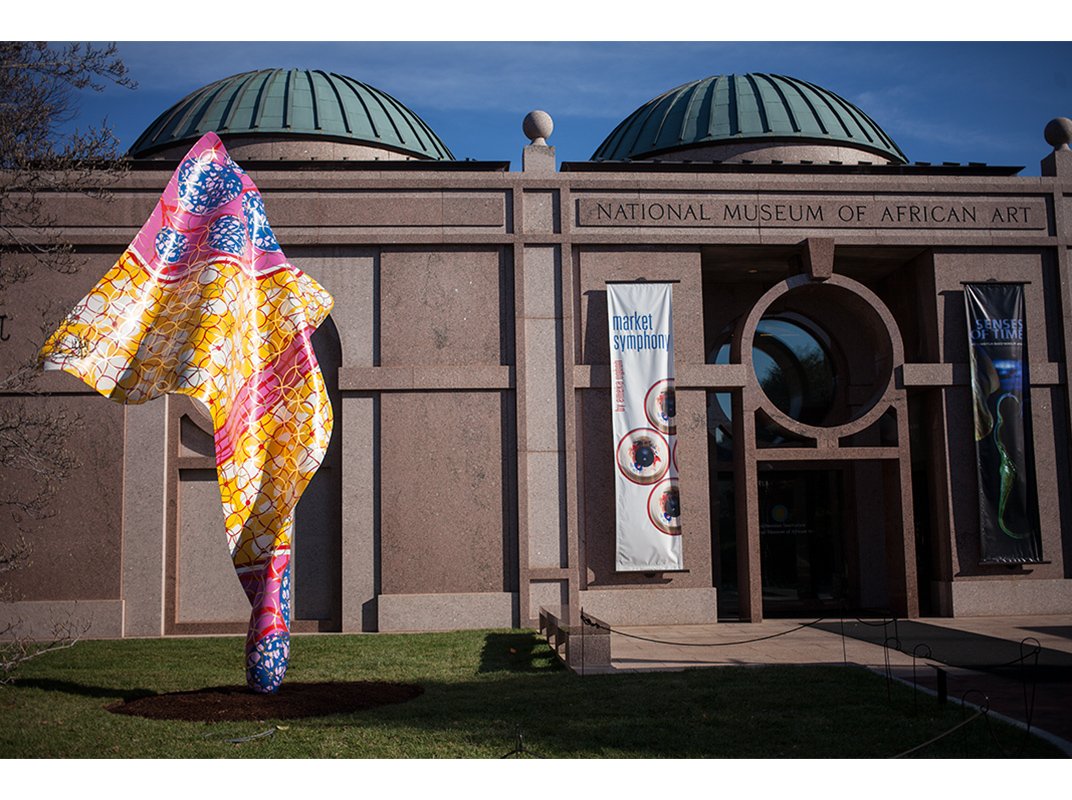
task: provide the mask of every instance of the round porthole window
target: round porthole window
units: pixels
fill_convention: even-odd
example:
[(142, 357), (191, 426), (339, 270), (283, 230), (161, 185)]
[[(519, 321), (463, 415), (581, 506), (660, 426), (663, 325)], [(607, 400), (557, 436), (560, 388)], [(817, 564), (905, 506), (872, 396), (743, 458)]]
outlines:
[(770, 401), (790, 418), (809, 425), (821, 425), (829, 415), (834, 401), (836, 382), (834, 365), (828, 351), (815, 332), (791, 320), (774, 318), (760, 320), (753, 345), (753, 363), (759, 384)]
[[(833, 360), (821, 332), (795, 319), (772, 317), (760, 321), (753, 344), (752, 359), (759, 384), (772, 403), (785, 414), (793, 419), (809, 425), (821, 425), (829, 414), (834, 403), (837, 378)], [(720, 346), (711, 361), (717, 364), (729, 363), (730, 346), (727, 341)], [(718, 393), (715, 399), (725, 420), (731, 419), (728, 394)]]
[[(727, 325), (708, 356), (708, 363), (730, 364), (731, 339), (740, 330), (749, 349), (741, 354), (741, 362), (753, 369), (752, 382), (746, 394), (757, 413), (756, 437), (776, 444), (788, 436), (815, 438), (817, 429), (838, 430), (838, 436), (853, 435), (875, 422), (889, 407), (895, 365), (904, 362), (897, 324), (881, 299), (865, 286), (836, 275), (824, 282), (811, 282), (806, 275), (798, 275), (772, 287), (756, 301), (748, 315)], [(709, 430), (716, 441), (732, 433), (731, 391), (710, 392), (708, 406)]]

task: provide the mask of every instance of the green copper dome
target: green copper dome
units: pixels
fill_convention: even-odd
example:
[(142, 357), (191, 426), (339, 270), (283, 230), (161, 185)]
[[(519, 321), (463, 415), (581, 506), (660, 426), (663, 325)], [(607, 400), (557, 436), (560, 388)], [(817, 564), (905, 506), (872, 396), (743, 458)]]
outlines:
[(223, 79), (191, 93), (159, 116), (142, 134), (131, 149), (130, 155), (138, 158), (187, 142), (191, 143), (208, 131), (227, 136), (251, 137), (266, 136), (321, 139), (371, 146), (430, 160), (454, 160), (450, 151), (417, 115), (386, 93), (346, 76), (317, 70), (267, 69), (244, 73)]
[(907, 159), (890, 137), (864, 112), (834, 93), (805, 81), (785, 76), (756, 73), (743, 75), (713, 76), (677, 87), (643, 105), (618, 125), (593, 155), (593, 160), (622, 160), (647, 158), (697, 146), (754, 143), (817, 145), (832, 145), (865, 151), (897, 163), (906, 163)]

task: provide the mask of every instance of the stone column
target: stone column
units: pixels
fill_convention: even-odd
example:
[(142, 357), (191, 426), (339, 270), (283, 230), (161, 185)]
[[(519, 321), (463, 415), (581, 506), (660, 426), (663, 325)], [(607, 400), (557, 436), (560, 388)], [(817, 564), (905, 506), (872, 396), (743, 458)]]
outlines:
[(568, 557), (564, 483), (565, 473), (563, 380), (562, 369), (562, 319), (559, 285), (559, 249), (555, 247), (526, 247), (522, 258), (521, 301), (518, 305), (518, 357), (517, 362), (519, 491), (521, 624), (528, 625), (537, 617), (541, 606), (560, 609), (567, 601), (567, 575)]
[[(1063, 440), (1057, 442), (1057, 452), (1068, 451), (1072, 444), (1072, 391), (1070, 391), (1068, 374), (1069, 356), (1072, 351), (1072, 148), (1072, 120), (1065, 118), (1056, 118), (1048, 123), (1044, 131), (1045, 140), (1055, 149), (1041, 162), (1041, 176), (1053, 178), (1054, 229), (1057, 241), (1056, 254), (1057, 270), (1060, 289), (1060, 302), (1065, 363), (1062, 371), (1066, 418), (1070, 431)], [(1064, 575), (1069, 576), (1069, 563), (1072, 559), (1072, 546), (1065, 536), (1061, 554), (1065, 566)]]
[(174, 454), (167, 453), (167, 399), (124, 408), (122, 562), (123, 636), (160, 636), (164, 634), (164, 593), (166, 536), (165, 491), (169, 458)]
[[(534, 625), (542, 606), (558, 612), (569, 603), (569, 561), (566, 513), (564, 424), (561, 247), (551, 245), (523, 247), (516, 263), (521, 271), (515, 276), (516, 298), (516, 378), (518, 413), (519, 613), (521, 625)], [(558, 189), (533, 186), (515, 194), (517, 227), (524, 233), (554, 234), (560, 230)], [(523, 151), (523, 170), (527, 176), (555, 174), (555, 150), (545, 143), (554, 126), (546, 112), (535, 111), (526, 116), (522, 128), (532, 142)]]

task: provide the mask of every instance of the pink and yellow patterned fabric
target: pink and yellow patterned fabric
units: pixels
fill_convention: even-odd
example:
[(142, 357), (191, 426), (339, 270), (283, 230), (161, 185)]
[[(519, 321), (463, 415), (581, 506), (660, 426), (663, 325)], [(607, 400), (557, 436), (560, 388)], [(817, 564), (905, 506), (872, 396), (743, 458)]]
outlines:
[(208, 133), (197, 142), (174, 173), (154, 211), (119, 261), (72, 311), (42, 349), (43, 367), (71, 372), (113, 401), (138, 404), (171, 392), (191, 395), (207, 405), (214, 423), (217, 470), (233, 564), (252, 608), (246, 651), (247, 684), (257, 692), (276, 692), (285, 674), (289, 652), (291, 536), (296, 503), (324, 457), (332, 429), (331, 406), (309, 337), (330, 312), (333, 300), (317, 283), (287, 261), (266, 219), (262, 198), (252, 180), (231, 160), (216, 134)]

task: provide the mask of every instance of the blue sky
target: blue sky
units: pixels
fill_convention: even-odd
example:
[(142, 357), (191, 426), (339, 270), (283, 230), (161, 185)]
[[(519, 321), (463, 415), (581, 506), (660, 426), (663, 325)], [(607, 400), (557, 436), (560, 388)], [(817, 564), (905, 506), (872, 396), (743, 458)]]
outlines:
[(1056, 43), (664, 42), (409, 42), (327, 43), (119, 42), (120, 53), (140, 87), (135, 91), (112, 88), (100, 94), (83, 93), (79, 122), (108, 120), (126, 149), (162, 110), (196, 88), (230, 74), (266, 67), (318, 68), (350, 75), (394, 95), (426, 120), (459, 158), (518, 161), (525, 140), (519, 127), (525, 113), (539, 107), (555, 119), (554, 144), (560, 161), (587, 160), (612, 128), (639, 105), (675, 86), (713, 74), (771, 72), (801, 77), (842, 95), (870, 114), (914, 161), (1023, 165), (1025, 175), (1038, 174), (1038, 162), (1049, 150), (1042, 137), (1043, 126), (1054, 116), (1072, 116), (1072, 43)]

